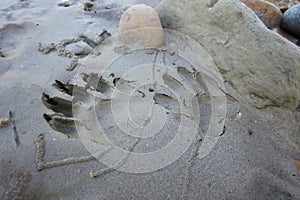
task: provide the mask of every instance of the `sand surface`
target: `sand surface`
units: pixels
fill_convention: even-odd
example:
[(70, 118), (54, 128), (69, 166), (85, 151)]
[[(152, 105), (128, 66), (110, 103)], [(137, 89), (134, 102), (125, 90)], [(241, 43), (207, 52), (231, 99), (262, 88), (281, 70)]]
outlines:
[[(16, 148), (13, 126), (0, 128), (0, 199), (296, 199), (300, 197), (300, 175), (291, 158), (299, 158), (299, 112), (273, 108), (259, 110), (247, 105), (240, 103), (227, 95), (227, 110), (224, 130), (217, 143), (206, 157), (201, 159), (194, 153), (197, 146), (193, 145), (179, 158), (164, 168), (147, 173), (128, 173), (116, 170), (97, 178), (90, 178), (90, 172), (106, 169), (105, 165), (95, 160), (79, 164), (69, 165), (37, 171), (35, 138), (41, 133), (45, 134), (46, 150), (44, 158), (47, 162), (72, 157), (88, 156), (89, 152), (78, 138), (69, 138), (50, 127), (42, 115), (53, 111), (44, 105), (41, 98), (43, 93), (53, 96), (68, 98), (66, 94), (60, 93), (52, 86), (56, 79), (65, 83), (71, 79), (91, 61), (86, 59), (94, 56), (90, 51), (97, 52), (94, 48), (101, 46), (101, 39), (117, 34), (118, 22), (124, 10), (133, 4), (144, 3), (155, 7), (160, 1), (140, 1), (136, 0), (112, 1), (96, 1), (91, 11), (84, 11), (83, 5), (86, 1), (74, 0), (69, 7), (57, 6), (61, 1), (17, 0), (1, 0), (0, 7), (0, 118), (9, 117), (8, 112), (12, 111), (20, 143)], [(61, 48), (60, 44), (67, 39), (78, 40), (82, 35), (89, 39), (89, 45), (81, 43), (80, 48), (86, 47), (88, 53), (81, 53), (78, 66), (70, 72), (73, 55), (68, 58), (67, 50), (60, 55), (57, 50), (44, 54), (41, 47), (54, 43), (57, 49)], [(65, 49), (71, 51), (77, 51), (74, 45), (66, 45)], [(210, 111), (204, 109), (202, 113), (209, 115)], [(132, 60), (124, 60), (124, 64)]]

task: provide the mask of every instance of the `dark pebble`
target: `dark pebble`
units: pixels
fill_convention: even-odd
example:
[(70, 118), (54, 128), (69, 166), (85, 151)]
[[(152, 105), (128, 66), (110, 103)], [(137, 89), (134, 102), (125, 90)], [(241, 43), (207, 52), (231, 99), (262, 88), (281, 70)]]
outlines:
[[(280, 35), (287, 39), (296, 45), (298, 45), (299, 47), (300, 43), (300, 42), (298, 38), (292, 35), (286, 31), (279, 27), (272, 30), (274, 31)], [(299, 108), (300, 110), (300, 107)]]
[(296, 36), (299, 38), (300, 38), (300, 4), (298, 4), (288, 9), (283, 15), (282, 20), (280, 26), (287, 31)]

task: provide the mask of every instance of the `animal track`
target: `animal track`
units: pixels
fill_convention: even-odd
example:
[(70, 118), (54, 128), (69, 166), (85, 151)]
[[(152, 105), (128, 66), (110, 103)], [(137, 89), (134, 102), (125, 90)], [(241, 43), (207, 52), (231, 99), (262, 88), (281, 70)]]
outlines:
[[(130, 155), (154, 153), (171, 145), (174, 151), (182, 146), (172, 146), (172, 142), (183, 136), (189, 138), (192, 143), (196, 137), (198, 152), (211, 120), (212, 106), (211, 91), (203, 80), (202, 73), (207, 77), (214, 78), (215, 74), (209, 70), (199, 71), (204, 66), (194, 66), (174, 51), (159, 49), (127, 49), (126, 52), (117, 50), (124, 46), (117, 44), (108, 47), (111, 52), (107, 53), (100, 47), (96, 47), (91, 55), (88, 55), (79, 71), (78, 75), (66, 82), (56, 80), (53, 84), (54, 91), (52, 96), (46, 93), (42, 94), (42, 100), (44, 104), (51, 112), (43, 114), (44, 118), (52, 128), (68, 137), (80, 138), (82, 142), (94, 157), (67, 160), (66, 164), (74, 163), (78, 160), (89, 160), (96, 158), (109, 167), (104, 172), (94, 173), (93, 177), (121, 168)], [(102, 160), (96, 151), (101, 149), (101, 154), (110, 159)], [(106, 147), (114, 148), (112, 152), (118, 151), (118, 155), (111, 154), (107, 155), (110, 151)], [(44, 166), (61, 166), (62, 164), (48, 164)], [(218, 82), (213, 80), (214, 87), (219, 87)], [(195, 131), (196, 136), (190, 134)], [(113, 42), (108, 42), (109, 46)]]
[[(52, 86), (62, 95), (50, 97), (48, 94), (42, 93), (42, 100), (45, 106), (53, 112), (42, 115), (52, 128), (69, 137), (80, 137), (76, 131), (76, 124), (80, 124), (88, 129), (88, 127), (85, 123), (86, 119), (79, 119), (72, 113), (77, 110), (78, 106), (85, 107), (88, 111), (92, 106), (96, 106), (96, 115), (98, 118), (98, 122), (105, 131), (111, 132), (113, 126), (113, 133), (109, 133), (107, 137), (112, 137), (114, 141), (119, 140), (117, 136), (124, 135), (115, 122), (111, 108), (114, 90), (117, 89), (124, 92), (129, 91), (136, 86), (134, 81), (124, 79), (124, 77), (117, 77), (114, 72), (109, 73), (107, 71), (104, 76), (94, 73), (87, 74), (83, 73), (79, 76), (71, 80), (66, 83), (56, 80)], [(209, 97), (207, 89), (201, 77), (200, 73), (193, 68), (189, 67), (181, 66), (183, 62), (181, 58), (179, 66), (173, 65), (177, 73), (178, 77), (176, 78), (169, 74), (165, 73), (162, 77), (164, 83), (170, 89), (151, 84), (143, 86), (143, 89), (136, 88), (138, 96), (131, 97), (132, 110), (134, 110), (134, 106), (145, 100), (145, 109), (147, 110), (147, 104), (150, 106), (155, 104), (160, 106), (166, 110), (166, 114), (176, 114), (176, 122), (181, 113), (179, 101), (181, 101), (176, 94), (181, 94), (186, 90), (192, 90), (195, 94), (195, 98), (200, 108), (206, 112), (199, 111), (202, 124), (208, 124), (209, 120)], [(165, 62), (175, 63), (179, 59), (170, 53), (157, 51), (160, 56), (165, 56)], [(188, 84), (190, 88), (186, 88), (184, 84)], [(188, 66), (190, 63), (184, 63)], [(206, 126), (199, 125), (203, 128)], [(194, 109), (200, 109), (195, 107)], [(138, 119), (136, 121), (142, 121)]]

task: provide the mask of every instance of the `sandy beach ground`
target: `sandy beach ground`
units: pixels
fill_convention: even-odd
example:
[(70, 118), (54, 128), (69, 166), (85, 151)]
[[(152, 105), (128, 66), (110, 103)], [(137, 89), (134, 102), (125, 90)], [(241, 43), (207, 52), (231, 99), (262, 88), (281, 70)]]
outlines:
[[(69, 7), (57, 6), (62, 1), (18, 0), (1, 0), (0, 6), (0, 118), (9, 117), (8, 111), (12, 111), (20, 144), (17, 148), (14, 136), (13, 123), (9, 126), (0, 128), (0, 199), (139, 199), (275, 199), (298, 199), (300, 195), (300, 175), (291, 158), (299, 158), (299, 112), (291, 111), (278, 108), (270, 108), (259, 110), (228, 97), (227, 104), (227, 112), (224, 133), (208, 156), (202, 159), (197, 159), (193, 153), (193, 146), (186, 151), (181, 157), (171, 164), (161, 169), (151, 172), (138, 174), (121, 172), (117, 170), (97, 178), (90, 178), (89, 172), (106, 168), (99, 161), (92, 161), (79, 164), (69, 165), (38, 171), (35, 157), (37, 152), (35, 141), (37, 136), (41, 133), (45, 134), (46, 150), (44, 160), (49, 161), (59, 160), (69, 157), (88, 156), (89, 152), (77, 138), (69, 138), (51, 128), (42, 115), (50, 110), (43, 105), (41, 98), (43, 93), (50, 95), (56, 95), (57, 90), (51, 85), (57, 80), (66, 82), (76, 75), (80, 66), (71, 71), (66, 70), (72, 59), (53, 51), (47, 54), (42, 53), (39, 49), (39, 42), (43, 45), (57, 44), (66, 39), (79, 39), (82, 35), (88, 38), (97, 46), (104, 33), (112, 36), (116, 34), (120, 17), (125, 10), (133, 4), (142, 3), (155, 7), (160, 1), (150, 1), (126, 0), (122, 1), (112, 0), (95, 1), (90, 11), (84, 11), (84, 4), (89, 1), (73, 0)], [(79, 63), (84, 60), (80, 58)]]

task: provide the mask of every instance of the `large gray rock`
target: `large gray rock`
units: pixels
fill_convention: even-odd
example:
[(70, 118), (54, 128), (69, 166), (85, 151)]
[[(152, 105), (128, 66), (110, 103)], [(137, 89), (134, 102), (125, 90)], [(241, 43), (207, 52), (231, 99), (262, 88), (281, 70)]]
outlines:
[(253, 13), (237, 0), (163, 0), (156, 9), (161, 19), (163, 27), (177, 30), (191, 36), (205, 48), (213, 58), (225, 80), (239, 93), (243, 100), (259, 108), (271, 106), (285, 107), (290, 109), (294, 109), (298, 106), (300, 98), (300, 49), (280, 36), (267, 29), (264, 25)]

